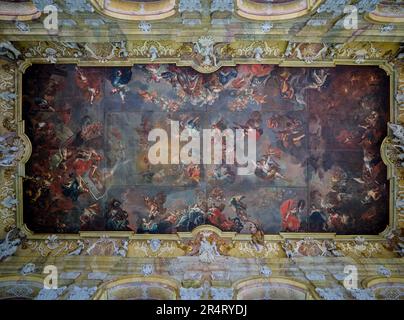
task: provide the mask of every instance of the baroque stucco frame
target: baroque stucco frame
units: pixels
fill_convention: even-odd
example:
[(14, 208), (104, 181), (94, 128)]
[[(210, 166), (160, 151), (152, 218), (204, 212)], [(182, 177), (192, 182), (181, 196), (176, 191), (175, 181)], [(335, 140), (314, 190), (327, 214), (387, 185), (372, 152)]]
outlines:
[[(218, 52), (224, 53), (232, 49), (232, 53), (213, 65), (206, 64), (201, 60), (208, 51), (196, 52), (190, 52), (190, 44), (170, 42), (162, 44), (156, 41), (141, 41), (138, 45), (132, 44), (132, 52), (137, 52), (136, 56), (129, 56), (124, 59), (115, 56), (107, 61), (96, 59), (93, 50), (90, 58), (77, 57), (70, 52), (65, 55), (60, 53), (57, 59), (58, 64), (71, 63), (84, 66), (130, 66), (134, 64), (151, 63), (173, 63), (183, 66), (190, 66), (201, 72), (209, 73), (218, 69), (222, 66), (232, 66), (238, 64), (249, 64), (258, 63), (295, 67), (332, 67), (338, 65), (352, 65), (360, 63), (364, 65), (376, 65), (383, 69), (390, 76), (390, 123), (396, 123), (400, 121), (400, 106), (394, 98), (397, 93), (397, 87), (398, 77), (404, 74), (389, 61), (391, 57), (383, 57), (382, 52), (379, 57), (367, 58), (366, 45), (358, 43), (354, 44), (350, 56), (340, 54), (322, 57), (319, 53), (327, 44), (298, 44), (276, 43), (268, 44), (279, 50), (266, 51), (257, 57), (257, 48), (267, 46), (268, 42), (246, 41), (234, 45), (239, 49), (228, 48), (229, 44), (224, 44)], [(251, 236), (222, 231), (212, 226), (201, 226), (190, 232), (173, 234), (141, 235), (130, 232), (115, 231), (111, 232), (81, 232), (77, 234), (57, 234), (58, 239), (69, 244), (69, 250), (75, 242), (91, 239), (91, 241), (104, 237), (119, 239), (127, 239), (134, 246), (149, 240), (157, 238), (172, 244), (178, 249), (169, 254), (176, 256), (186, 255), (193, 241), (200, 233), (208, 232), (228, 243), (222, 253), (238, 257), (252, 256), (253, 251), (249, 250), (245, 251), (239, 250), (243, 245), (251, 241)], [(333, 233), (280, 233), (276, 235), (265, 235), (265, 241), (275, 246), (287, 240), (295, 244), (310, 239), (320, 245), (320, 241), (329, 240), (339, 243), (353, 243), (353, 249), (357, 244), (358, 239), (371, 248), (374, 243), (381, 243), (386, 241), (386, 237), (391, 231), (400, 227), (400, 211), (396, 206), (396, 201), (402, 185), (399, 170), (389, 154), (391, 142), (391, 137), (387, 136), (383, 142), (381, 148), (381, 155), (388, 168), (388, 177), (390, 186), (389, 204), (390, 208), (389, 225), (380, 235), (337, 235)], [(23, 222), (22, 181), (25, 172), (25, 164), (29, 159), (32, 149), (31, 143), (24, 132), (24, 123), (22, 119), (21, 92), (23, 74), (28, 67), (33, 64), (50, 63), (46, 54), (28, 57), (25, 50), (25, 60), (20, 60), (15, 66), (15, 111), (16, 131), (25, 148), (25, 152), (17, 163), (17, 174), (15, 188), (16, 206), (15, 225), (25, 233), (30, 243), (39, 246), (53, 235), (47, 234), (34, 234)], [(151, 60), (150, 53), (153, 46), (159, 56)], [(270, 251), (259, 254), (264, 257), (272, 256)], [(363, 61), (357, 61), (363, 55)], [(133, 251), (134, 257), (139, 254)], [(209, 51), (216, 55), (217, 51)], [(310, 49), (305, 51), (305, 45)]]

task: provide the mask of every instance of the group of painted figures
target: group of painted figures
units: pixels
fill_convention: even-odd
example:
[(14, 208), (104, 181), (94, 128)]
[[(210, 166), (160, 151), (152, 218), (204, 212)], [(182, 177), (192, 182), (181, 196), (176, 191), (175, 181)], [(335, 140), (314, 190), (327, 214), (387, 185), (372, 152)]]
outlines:
[[(223, 68), (214, 73), (205, 75), (188, 68), (157, 64), (136, 66), (131, 68), (98, 68), (42, 66), (30, 68), (24, 80), (23, 112), (33, 149), (24, 184), (25, 218), (33, 229), (43, 232), (77, 232), (81, 230), (130, 230), (140, 233), (169, 233), (191, 230), (201, 224), (211, 224), (223, 230), (253, 234), (256, 243), (262, 243), (263, 234), (272, 231), (266, 224), (270, 221), (279, 221), (277, 231), (355, 233), (380, 231), (386, 221), (386, 172), (379, 153), (380, 144), (385, 134), (387, 108), (383, 103), (384, 78), (374, 69), (328, 69), (282, 68), (271, 65), (245, 65)], [(124, 194), (111, 192), (110, 185), (121, 179), (117, 174), (119, 167), (135, 161), (128, 156), (127, 132), (117, 124), (106, 124), (109, 105), (120, 112), (138, 111), (142, 120), (134, 132), (137, 137), (138, 154), (148, 149), (147, 135), (152, 128), (150, 115), (156, 112), (165, 113), (167, 119), (179, 117), (181, 126), (199, 130), (205, 127), (216, 129), (242, 129), (246, 136), (253, 134), (257, 144), (257, 156), (250, 185), (245, 185), (243, 178), (237, 176), (235, 166), (223, 163), (208, 168), (201, 165), (179, 165), (179, 171), (174, 174), (199, 187), (206, 187), (205, 196), (195, 196), (194, 202), (178, 208), (169, 204), (170, 192), (154, 189), (164, 180), (147, 161), (140, 173), (142, 186), (149, 185), (149, 189), (140, 188), (142, 201), (132, 210)], [(255, 186), (302, 189), (301, 193), (277, 199), (274, 195), (267, 207), (263, 204), (267, 199), (258, 199), (254, 206), (245, 201), (253, 196)], [(232, 185), (237, 187), (230, 194), (225, 190)], [(207, 120), (198, 115), (202, 112), (210, 114)], [(228, 148), (223, 137), (223, 153)], [(257, 214), (258, 207), (263, 209)]]

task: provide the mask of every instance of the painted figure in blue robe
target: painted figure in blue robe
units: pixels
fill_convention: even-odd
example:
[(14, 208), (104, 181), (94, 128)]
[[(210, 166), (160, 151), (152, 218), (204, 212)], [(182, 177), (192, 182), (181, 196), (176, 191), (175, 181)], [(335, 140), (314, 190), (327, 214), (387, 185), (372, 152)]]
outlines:
[(119, 68), (121, 69), (117, 69), (113, 70), (111, 74), (109, 79), (113, 88), (111, 92), (113, 94), (119, 94), (123, 103), (125, 102), (126, 95), (129, 90), (128, 86), (127, 85), (130, 81), (132, 77), (132, 70), (129, 68)]

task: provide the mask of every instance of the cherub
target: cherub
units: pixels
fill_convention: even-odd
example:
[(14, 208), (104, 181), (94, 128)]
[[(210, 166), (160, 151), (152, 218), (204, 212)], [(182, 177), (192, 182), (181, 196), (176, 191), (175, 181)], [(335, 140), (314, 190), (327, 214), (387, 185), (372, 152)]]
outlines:
[(101, 99), (101, 90), (102, 78), (100, 73), (96, 69), (88, 68), (82, 68), (76, 67), (76, 75), (75, 79), (77, 85), (84, 93), (85, 98), (89, 101), (91, 105), (97, 100)]
[(304, 88), (309, 89), (315, 89), (319, 91), (324, 85), (326, 81), (329, 74), (324, 69), (320, 69), (317, 74), (317, 70), (314, 70), (312, 73), (312, 77), (314, 81)]
[(163, 207), (166, 200), (166, 196), (164, 193), (160, 192), (156, 195), (157, 196), (151, 197), (148, 196), (144, 197), (144, 202), (149, 212), (149, 219), (154, 219), (165, 214), (167, 209)]
[(111, 92), (113, 94), (119, 94), (123, 103), (125, 103), (125, 101), (126, 95), (129, 90), (129, 89), (127, 85), (130, 81), (132, 77), (132, 71), (129, 67), (124, 69), (120, 69), (116, 70), (111, 74), (110, 79), (109, 79), (113, 88)]

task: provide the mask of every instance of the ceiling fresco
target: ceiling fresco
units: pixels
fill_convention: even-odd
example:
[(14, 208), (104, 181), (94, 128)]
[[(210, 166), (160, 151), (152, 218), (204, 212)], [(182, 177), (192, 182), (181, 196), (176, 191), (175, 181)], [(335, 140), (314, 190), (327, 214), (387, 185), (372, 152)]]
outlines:
[[(92, 68), (69, 65), (36, 65), (28, 69), (24, 79), (23, 107), (27, 133), (33, 145), (33, 153), (27, 167), (27, 178), (25, 182), (25, 220), (35, 232), (77, 232), (81, 230), (96, 230), (133, 231), (139, 233), (172, 233), (190, 231), (199, 225), (211, 224), (223, 230), (244, 233), (256, 232), (257, 228), (267, 234), (282, 232), (335, 232), (339, 234), (377, 234), (385, 229), (388, 219), (388, 194), (386, 170), (379, 153), (381, 143), (386, 134), (386, 122), (388, 118), (388, 78), (383, 70), (376, 67), (283, 68), (272, 65), (245, 65), (223, 68), (212, 74), (203, 75), (190, 68), (170, 65), (137, 65), (131, 68)], [(148, 138), (153, 128), (160, 128), (170, 132), (171, 121), (178, 121), (180, 131), (190, 128), (200, 133), (204, 129), (242, 129), (246, 136), (253, 130), (256, 147), (252, 170), (246, 175), (238, 175), (238, 163), (228, 164), (223, 157), (221, 163), (211, 165), (202, 163), (152, 164), (148, 152), (154, 143)], [(175, 153), (172, 140), (179, 137), (170, 133), (169, 154)], [(232, 149), (223, 138), (223, 150)]]

